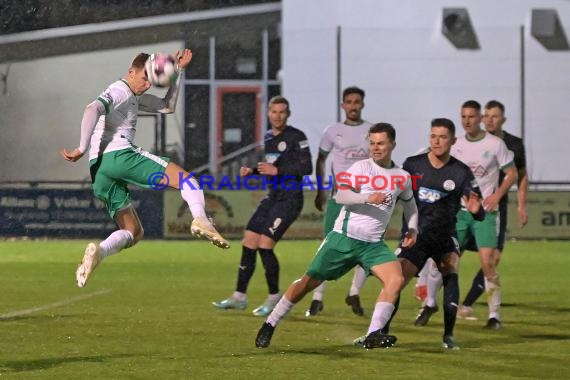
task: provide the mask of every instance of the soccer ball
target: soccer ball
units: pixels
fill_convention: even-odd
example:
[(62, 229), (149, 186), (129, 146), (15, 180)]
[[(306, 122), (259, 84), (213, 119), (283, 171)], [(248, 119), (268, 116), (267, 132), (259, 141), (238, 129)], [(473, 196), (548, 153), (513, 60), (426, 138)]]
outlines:
[(145, 69), (148, 80), (153, 86), (160, 87), (169, 87), (175, 83), (178, 76), (178, 72), (175, 58), (170, 55), (160, 53), (156, 53), (150, 55), (145, 64)]

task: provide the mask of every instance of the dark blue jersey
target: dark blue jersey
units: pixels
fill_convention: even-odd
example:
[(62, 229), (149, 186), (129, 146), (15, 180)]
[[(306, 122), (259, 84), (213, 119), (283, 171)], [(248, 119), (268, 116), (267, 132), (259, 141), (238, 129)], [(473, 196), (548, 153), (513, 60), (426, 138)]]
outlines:
[[(518, 172), (520, 170), (526, 168), (526, 160), (525, 149), (524, 144), (521, 138), (515, 136), (503, 130), (503, 140), (508, 149), (514, 153), (514, 162)], [(508, 192), (501, 198), (500, 203), (503, 204), (508, 204)], [(499, 184), (503, 181), (505, 174), (501, 170), (499, 180)]]
[(268, 176), (267, 182), (270, 190), (270, 197), (276, 197), (280, 198), (292, 196), (302, 198), (302, 189), (301, 184), (302, 180), (305, 175), (310, 175), (312, 171), (312, 162), (309, 145), (306, 135), (302, 131), (291, 126), (286, 126), (284, 130), (279, 134), (275, 136), (270, 128), (264, 136), (264, 143), (265, 161), (276, 166), (279, 173), (275, 176)]
[(451, 156), (448, 162), (442, 168), (434, 168), (428, 158), (428, 152), (416, 156), (408, 157), (403, 165), (403, 169), (407, 171), (413, 176), (420, 176), (413, 185), (413, 191), (419, 214), (419, 234), (428, 234), (435, 239), (440, 236), (446, 238), (456, 235), (456, 215), (461, 206), (461, 197), (468, 196), (472, 190), (481, 196), (475, 179), (468, 166)]

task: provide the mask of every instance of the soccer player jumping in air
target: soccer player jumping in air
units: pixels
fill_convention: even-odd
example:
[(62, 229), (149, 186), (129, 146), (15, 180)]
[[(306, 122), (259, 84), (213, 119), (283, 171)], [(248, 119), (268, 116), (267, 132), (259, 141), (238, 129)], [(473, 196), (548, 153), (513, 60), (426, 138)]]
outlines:
[[(183, 75), (179, 75), (176, 83), (169, 88), (164, 98), (144, 93), (151, 87), (145, 68), (145, 64), (150, 55), (142, 53), (135, 57), (125, 77), (113, 83), (95, 100), (86, 106), (81, 124), (81, 134), (79, 146), (71, 151), (64, 149), (59, 152), (66, 161), (77, 162), (85, 153), (89, 147), (89, 165), (94, 195), (104, 203), (110, 215), (120, 228), (98, 244), (88, 243), (82, 261), (76, 271), (76, 278), (78, 287), (84, 287), (92, 272), (103, 259), (135, 244), (142, 239), (144, 231), (136, 211), (132, 203), (127, 185), (132, 184), (144, 188), (150, 188), (149, 177), (157, 172), (164, 173), (169, 180), (168, 186), (180, 190), (182, 198), (187, 202), (194, 219), (191, 226), (192, 234), (208, 239), (215, 245), (221, 248), (229, 248), (229, 244), (216, 230), (207, 217), (203, 192), (194, 178), (180, 184), (178, 178), (189, 178), (189, 173), (166, 158), (157, 156), (133, 145), (135, 135), (138, 111), (171, 114), (175, 109), (180, 85)], [(192, 50), (186, 49), (176, 53), (175, 57), (181, 74), (192, 59)]]

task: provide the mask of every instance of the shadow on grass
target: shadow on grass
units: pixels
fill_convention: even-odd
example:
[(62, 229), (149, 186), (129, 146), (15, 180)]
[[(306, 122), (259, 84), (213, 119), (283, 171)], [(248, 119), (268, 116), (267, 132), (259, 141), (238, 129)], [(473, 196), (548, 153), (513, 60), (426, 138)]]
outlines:
[(231, 355), (234, 357), (251, 357), (251, 355), (271, 356), (298, 355), (302, 356), (311, 355), (331, 357), (341, 359), (351, 359), (363, 355), (375, 355), (398, 354), (406, 353), (406, 355), (411, 354), (425, 354), (437, 356), (444, 354), (458, 353), (462, 351), (444, 350), (439, 342), (432, 343), (414, 343), (398, 344), (391, 348), (365, 349), (350, 344), (344, 345), (325, 345), (316, 347), (293, 348), (290, 346), (285, 346), (273, 345), (266, 349), (257, 349), (250, 352)]
[[(563, 313), (565, 314), (570, 312), (570, 307), (553, 307), (550, 305), (539, 304), (513, 303), (501, 303), (501, 308), (517, 308), (529, 310), (546, 310), (550, 313)], [(482, 307), (486, 307), (487, 303), (477, 302), (477, 305), (481, 305)]]
[(312, 355), (343, 358), (350, 358), (354, 357), (355, 351), (359, 352), (366, 351), (361, 348), (349, 345), (324, 345), (317, 347), (308, 347), (296, 349), (286, 346), (273, 345), (268, 348), (262, 349), (255, 349), (250, 352), (246, 352), (232, 355), (234, 357), (251, 357), (252, 354), (266, 356), (277, 355), (281, 356), (285, 354), (288, 355)]
[[(289, 315), (284, 321), (297, 323), (318, 324), (336, 326), (340, 324), (344, 326), (351, 326), (353, 325), (359, 327), (364, 323), (367, 325), (370, 320), (365, 317), (355, 316), (343, 317), (335, 316), (334, 318), (328, 317), (307, 317), (295, 315)], [(242, 312), (244, 311), (226, 310), (219, 310), (215, 317), (238, 319), (245, 321), (250, 321), (255, 320), (259, 322), (259, 327), (266, 319), (266, 317), (255, 316), (250, 313)]]
[(53, 314), (33, 315), (25, 315), (13, 316), (4, 318), (0, 318), (0, 322), (26, 321), (28, 320), (33, 321), (51, 320), (55, 320), (73, 318), (85, 318), (86, 313), (81, 315), (75, 314)]
[(59, 357), (30, 360), (8, 361), (0, 361), (0, 374), (5, 373), (44, 370), (56, 367), (68, 363), (80, 362), (85, 363), (102, 363), (109, 359), (122, 358), (136, 356), (131, 354), (118, 354), (116, 355), (83, 356), (73, 357)]
[(548, 340), (570, 340), (570, 335), (568, 334), (530, 334), (526, 335), (521, 335), (520, 337), (524, 339)]

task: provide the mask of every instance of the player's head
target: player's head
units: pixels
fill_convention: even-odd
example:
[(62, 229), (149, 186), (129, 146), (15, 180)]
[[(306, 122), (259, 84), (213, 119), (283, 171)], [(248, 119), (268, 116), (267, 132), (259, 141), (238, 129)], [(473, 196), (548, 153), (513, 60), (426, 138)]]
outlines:
[(361, 123), (361, 112), (364, 107), (364, 103), (365, 91), (355, 86), (351, 86), (344, 89), (342, 96), (342, 103), (341, 105), (345, 113), (346, 117), (345, 122), (349, 124)]
[(456, 141), (455, 132), (455, 126), (453, 122), (446, 118), (436, 118), (431, 121), (430, 142), (430, 153), (441, 159), (445, 159), (450, 153), (451, 147)]
[(464, 129), (467, 135), (475, 136), (479, 133), (480, 129), (480, 125), (482, 117), (481, 114), (481, 105), (477, 101), (473, 100), (469, 100), (462, 104), (461, 111), (461, 122)]
[(502, 132), (502, 127), (506, 120), (506, 118), (504, 115), (505, 109), (504, 105), (500, 102), (496, 100), (490, 100), (485, 106), (483, 119), (485, 126), (486, 130), (490, 133), (494, 135), (500, 135)]
[(128, 71), (127, 77), (125, 78), (131, 90), (136, 95), (141, 95), (148, 90), (152, 86), (148, 80), (147, 75), (145, 69), (145, 64), (148, 58), (149, 58), (149, 54), (144, 53), (140, 53), (134, 58)]
[(288, 100), (282, 96), (277, 95), (271, 98), (268, 104), (268, 116), (272, 129), (282, 130), (286, 126), (288, 117), (289, 117), (291, 112)]
[(388, 123), (381, 122), (375, 124), (370, 127), (368, 136), (371, 158), (377, 163), (383, 166), (388, 166), (391, 162), (391, 154), (396, 146), (396, 132), (393, 126)]

